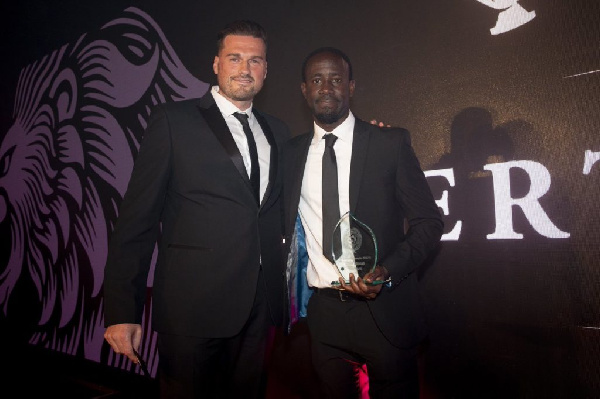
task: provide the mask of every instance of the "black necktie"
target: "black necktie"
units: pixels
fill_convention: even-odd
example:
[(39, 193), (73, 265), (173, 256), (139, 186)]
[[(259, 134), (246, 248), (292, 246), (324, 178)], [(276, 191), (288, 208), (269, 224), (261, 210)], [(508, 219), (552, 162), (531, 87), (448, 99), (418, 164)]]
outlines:
[[(325, 144), (325, 148), (322, 160), (322, 203), (323, 225), (323, 253), (327, 259), (333, 262), (332, 255), (332, 238), (335, 227), (340, 218), (337, 170), (337, 166), (335, 152), (333, 148), (337, 136), (330, 134), (324, 134)], [(336, 234), (337, 250), (341, 245), (340, 236)]]
[(251, 167), (250, 180), (253, 190), (256, 201), (260, 204), (259, 196), (260, 190), (260, 177), (258, 157), (257, 149), (255, 140), (249, 125), (248, 118), (250, 117), (244, 113), (239, 113), (237, 112), (232, 115), (240, 121), (247, 139), (249, 150), (251, 163)]

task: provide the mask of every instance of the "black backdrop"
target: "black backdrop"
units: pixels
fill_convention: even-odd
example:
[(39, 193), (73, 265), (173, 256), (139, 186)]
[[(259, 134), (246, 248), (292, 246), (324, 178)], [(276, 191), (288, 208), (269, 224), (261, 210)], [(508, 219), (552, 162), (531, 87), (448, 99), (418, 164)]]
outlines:
[[(0, 102), (0, 137), (3, 141), (0, 188), (2, 199), (0, 283), (7, 280), (10, 254), (15, 251), (13, 189), (16, 182), (10, 173), (8, 132), (15, 127), (14, 105), (20, 71), (66, 44), (74, 44), (83, 33), (95, 32), (133, 5), (149, 15), (161, 29), (185, 68), (200, 81), (214, 83), (212, 68), (215, 32), (232, 19), (253, 18), (269, 31), (269, 68), (266, 86), (256, 99), (256, 106), (287, 121), (296, 135), (306, 130), (311, 122), (299, 90), (301, 60), (312, 49), (326, 45), (342, 48), (352, 59), (357, 88), (352, 106), (356, 116), (410, 129), (414, 147), (441, 207), (445, 207), (446, 234), (460, 223), (460, 235), (445, 238), (440, 251), (419, 271), (432, 334), (423, 346), (423, 387), (428, 397), (594, 397), (600, 393), (600, 345), (599, 166), (592, 162), (598, 158), (600, 121), (600, 6), (597, 0), (524, 0), (517, 3), (536, 17), (506, 33), (491, 34), (501, 11), (477, 0), (406, 0), (366, 2), (296, 0), (243, 2), (141, 1), (25, 1), (2, 4), (2, 72)], [(24, 260), (15, 289), (2, 299), (2, 329), (17, 332), (18, 339), (119, 367), (131, 367), (102, 350), (99, 356), (89, 354), (81, 340), (64, 340), (70, 344), (54, 344), (42, 337), (65, 325), (40, 328), (38, 297), (28, 277), (32, 269)], [(510, 216), (499, 220), (495, 213), (508, 201), (524, 197), (546, 183), (550, 187), (533, 202), (508, 207)], [(488, 237), (503, 225), (516, 236)], [(435, 171), (452, 169), (453, 183)], [(115, 215), (107, 212), (107, 235)], [(293, 362), (294, 353), (282, 354)], [(537, 203), (543, 214), (532, 211)], [(82, 272), (78, 279), (91, 278)]]

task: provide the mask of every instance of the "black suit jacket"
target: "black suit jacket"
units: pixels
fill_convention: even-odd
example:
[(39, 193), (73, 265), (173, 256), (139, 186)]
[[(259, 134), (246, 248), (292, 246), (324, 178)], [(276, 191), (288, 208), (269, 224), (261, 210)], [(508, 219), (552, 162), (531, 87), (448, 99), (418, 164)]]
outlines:
[[(443, 231), (441, 216), (423, 172), (411, 146), (409, 131), (398, 128), (382, 128), (372, 125), (357, 118), (354, 130), (350, 176), (350, 212), (373, 229), (377, 240), (379, 253), (379, 264), (385, 266), (392, 276), (393, 287), (384, 287), (375, 300), (367, 301), (376, 322), (386, 337), (395, 345), (402, 347), (414, 346), (425, 334), (425, 320), (419, 299), (418, 280), (415, 272), (439, 242)], [(288, 245), (286, 253), (290, 253), (289, 245), (294, 242), (293, 238), (304, 171), (309, 145), (314, 133), (312, 131), (289, 141), (284, 148), (284, 202), (286, 241)], [(288, 275), (296, 275), (289, 270), (293, 262), (288, 262)], [(405, 234), (405, 219), (409, 227)]]
[(279, 151), (283, 142), (289, 138), (289, 131), (286, 125), (275, 117), (253, 110), (271, 146), (269, 184), (260, 206), (254, 200), (250, 182), (234, 140), (211, 94), (207, 93), (203, 98), (159, 105), (153, 112), (136, 160), (128, 188), (120, 207), (120, 214), (111, 238), (104, 280), (105, 326), (120, 323), (141, 323), (147, 290), (147, 279), (156, 242), (160, 234), (152, 292), (153, 328), (158, 332), (205, 337), (224, 337), (236, 334), (247, 320), (255, 295), (261, 262), (266, 285), (268, 296), (273, 321), (277, 324), (281, 322), (283, 286), (280, 158)]

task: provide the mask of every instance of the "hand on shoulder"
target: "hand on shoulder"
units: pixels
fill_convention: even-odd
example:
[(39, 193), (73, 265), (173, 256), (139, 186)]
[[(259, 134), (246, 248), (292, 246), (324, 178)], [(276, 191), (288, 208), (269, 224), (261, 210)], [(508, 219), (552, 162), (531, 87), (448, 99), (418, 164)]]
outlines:
[(381, 127), (392, 127), (388, 124), (386, 125), (382, 122), (377, 122), (377, 120), (373, 119), (369, 122), (373, 125)]

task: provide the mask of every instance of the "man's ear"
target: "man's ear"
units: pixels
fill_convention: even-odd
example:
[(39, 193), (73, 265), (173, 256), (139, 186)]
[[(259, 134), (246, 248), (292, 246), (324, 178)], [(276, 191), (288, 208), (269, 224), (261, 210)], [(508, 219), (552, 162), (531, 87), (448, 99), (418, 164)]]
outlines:
[(301, 89), (302, 94), (305, 99), (306, 99), (306, 86), (305, 82), (302, 82), (300, 87)]
[(218, 75), (218, 74), (219, 57), (215, 56), (213, 63), (213, 72)]
[(349, 91), (350, 97), (352, 97), (354, 93), (355, 87), (355, 80), (350, 80), (349, 83)]

